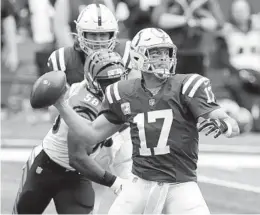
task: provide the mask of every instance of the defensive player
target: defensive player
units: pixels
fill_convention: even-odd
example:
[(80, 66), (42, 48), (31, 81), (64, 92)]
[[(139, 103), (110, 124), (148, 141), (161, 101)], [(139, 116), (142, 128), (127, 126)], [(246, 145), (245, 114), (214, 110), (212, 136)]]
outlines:
[[(60, 112), (62, 117), (71, 129), (88, 144), (94, 145), (112, 135), (126, 122), (130, 123), (131, 135), (133, 146), (133, 161), (132, 172), (134, 176), (131, 183), (126, 184), (110, 209), (109, 214), (146, 213), (162, 213), (171, 214), (175, 213), (204, 214), (210, 213), (197, 184), (198, 132), (205, 128), (209, 129), (206, 134), (215, 133), (214, 137), (224, 134), (228, 137), (239, 135), (239, 129), (236, 121), (229, 117), (216, 102), (208, 79), (197, 74), (175, 74), (176, 60), (176, 48), (168, 35), (160, 29), (148, 28), (140, 31), (133, 39), (131, 45), (131, 62), (134, 69), (142, 71), (142, 78), (120, 81), (107, 87), (100, 114), (94, 121), (82, 120), (67, 103), (65, 97), (61, 96), (55, 105)], [(197, 121), (201, 117), (205, 119), (197, 130)]]
[[(84, 78), (84, 64), (87, 58), (93, 51), (97, 51), (100, 49), (106, 49), (113, 50), (119, 53), (122, 56), (126, 69), (129, 65), (129, 59), (130, 41), (124, 40), (117, 40), (118, 30), (118, 23), (112, 12), (104, 4), (90, 4), (83, 9), (75, 22), (76, 24), (76, 32), (74, 45), (70, 47), (63, 47), (53, 52), (49, 58), (48, 63), (49, 71), (62, 70), (66, 74), (68, 85), (72, 85), (74, 83), (81, 82)], [(120, 171), (122, 177), (127, 177), (129, 166), (128, 158), (129, 158), (128, 152), (129, 154), (128, 146), (123, 146), (121, 149), (120, 141), (115, 141), (118, 143), (112, 145), (108, 150), (115, 154), (119, 153), (121, 157), (117, 156), (115, 162), (118, 163), (118, 168), (127, 169), (126, 171)], [(120, 136), (124, 135), (123, 139), (127, 139), (129, 135), (125, 130)], [(105, 152), (104, 148), (99, 155)], [(52, 113), (56, 111), (53, 109)], [(115, 170), (117, 174), (119, 172)]]
[[(94, 205), (94, 193), (91, 183), (89, 179), (106, 186), (111, 187), (115, 180), (115, 176), (105, 171), (97, 165), (97, 163), (87, 156), (92, 153), (97, 154), (101, 150), (100, 147), (108, 147), (112, 144), (112, 139), (100, 143), (96, 146), (82, 144), (82, 142), (67, 126), (59, 115), (56, 121), (43, 140), (42, 144), (33, 149), (29, 159), (23, 169), (23, 175), (22, 180), (15, 203), (14, 209), (14, 213), (25, 214), (36, 214), (43, 213), (49, 203), (53, 198), (58, 214), (73, 214), (90, 213)], [(87, 72), (85, 75), (88, 86), (87, 88), (79, 88), (80, 83), (73, 84), (68, 93), (70, 105), (82, 119), (94, 120), (97, 116), (106, 86), (119, 80), (124, 72), (124, 68), (122, 60), (119, 54), (114, 52), (104, 50), (93, 53), (89, 58), (85, 65)], [(108, 158), (102, 157), (100, 163), (109, 162)], [(91, 62), (95, 63), (94, 68)]]

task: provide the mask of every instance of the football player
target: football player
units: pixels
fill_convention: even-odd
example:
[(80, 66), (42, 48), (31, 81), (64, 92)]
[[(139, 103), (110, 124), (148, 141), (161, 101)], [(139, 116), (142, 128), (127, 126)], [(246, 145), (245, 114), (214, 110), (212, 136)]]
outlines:
[(54, 51), (50, 56), (48, 62), (49, 71), (53, 71), (60, 70), (65, 72), (67, 77), (67, 81), (70, 86), (74, 83), (81, 82), (84, 78), (84, 64), (87, 56), (93, 52), (98, 50), (103, 49), (113, 50), (119, 53), (123, 57), (124, 55), (123, 59), (126, 63), (129, 55), (130, 42), (124, 41), (121, 43), (117, 43), (118, 25), (116, 18), (113, 14), (105, 5), (101, 4), (90, 4), (83, 9), (75, 22), (76, 24), (76, 28), (75, 41), (73, 46), (69, 47), (64, 47)]
[[(114, 50), (122, 56), (126, 68), (128, 68), (130, 60), (129, 54), (130, 48), (130, 41), (124, 40), (117, 40), (118, 30), (118, 23), (112, 12), (104, 4), (88, 4), (81, 12), (75, 22), (76, 24), (76, 31), (74, 45), (72, 46), (60, 48), (52, 53), (49, 58), (48, 63), (49, 71), (61, 70), (66, 74), (68, 86), (74, 83), (81, 82), (84, 78), (84, 65), (87, 57), (93, 52), (102, 49)], [(119, 172), (121, 173), (125, 172), (122, 177), (127, 177), (129, 166), (129, 153), (128, 146), (120, 146), (120, 141), (114, 141), (118, 144), (113, 144), (109, 149), (114, 154), (120, 154), (121, 159), (117, 156), (115, 161), (118, 165), (117, 169), (122, 168), (127, 170), (121, 171)], [(124, 135), (123, 139), (128, 139), (129, 135), (125, 129), (119, 136)], [(57, 115), (56, 110), (52, 110), (52, 115)], [(103, 149), (101, 153), (103, 153)], [(118, 173), (116, 169), (116, 173)]]
[[(102, 147), (110, 147), (113, 140), (109, 139), (94, 146), (85, 144), (82, 139), (78, 138), (72, 130), (71, 131), (59, 115), (53, 126), (44, 138), (41, 145), (34, 148), (28, 160), (23, 169), (23, 174), (21, 184), (17, 196), (13, 212), (21, 214), (36, 214), (43, 213), (49, 203), (53, 198), (56, 208), (58, 214), (86, 214), (91, 212), (93, 208), (95, 196), (91, 184), (90, 179), (100, 184), (117, 189), (117, 185), (113, 184), (116, 178), (115, 176), (104, 170), (93, 160), (96, 157), (101, 164), (105, 162), (109, 163), (109, 158), (97, 156)], [(124, 70), (123, 62), (119, 54), (106, 50), (94, 52), (85, 63), (85, 81), (89, 82), (86, 88), (78, 88), (83, 82), (73, 84), (68, 92), (69, 101), (70, 105), (82, 119), (94, 120), (97, 116), (98, 112), (100, 108), (106, 86), (120, 80)], [(91, 153), (92, 158), (88, 157)]]
[[(203, 214), (209, 214), (209, 210), (202, 195), (197, 183), (197, 177), (198, 143), (199, 131), (206, 129), (206, 135), (213, 133), (215, 138), (222, 134), (230, 138), (239, 134), (239, 129), (236, 121), (227, 115), (225, 111), (216, 103), (209, 79), (197, 74), (175, 74), (177, 49), (170, 38), (163, 30), (156, 28), (149, 28), (139, 31), (132, 41), (130, 55), (133, 68), (142, 72), (142, 79), (122, 80), (107, 87), (101, 110), (98, 117), (93, 121), (83, 120), (67, 103), (64, 95), (59, 98), (55, 105), (60, 112), (61, 116), (72, 130), (88, 144), (94, 145), (115, 133), (126, 122), (130, 123), (130, 130), (133, 147), (133, 164), (132, 168), (133, 178), (131, 182), (124, 185), (122, 190), (110, 209), (109, 214), (146, 213), (161, 213), (172, 214), (176, 213)], [(199, 125), (199, 130), (197, 124), (199, 118), (205, 119)]]

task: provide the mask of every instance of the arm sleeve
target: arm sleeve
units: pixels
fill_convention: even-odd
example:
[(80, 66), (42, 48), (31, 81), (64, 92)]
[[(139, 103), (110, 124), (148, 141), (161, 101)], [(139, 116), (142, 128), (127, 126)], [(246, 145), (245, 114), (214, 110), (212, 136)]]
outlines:
[(99, 113), (99, 115), (103, 114), (109, 122), (113, 123), (114, 124), (122, 124), (126, 122), (126, 118), (122, 112), (120, 102), (116, 101), (116, 100), (114, 92), (114, 85), (111, 85), (106, 88), (106, 90), (105, 95), (103, 100), (101, 109)]
[[(215, 96), (213, 92), (211, 86), (210, 81), (209, 79), (199, 75), (192, 81), (189, 81), (196, 75), (192, 75), (187, 81), (184, 85), (183, 88), (187, 90), (185, 92), (183, 91), (185, 99), (189, 109), (192, 113), (193, 115), (196, 119), (201, 116), (214, 110), (220, 108), (220, 107), (216, 102)], [(188, 87), (186, 86), (189, 85)]]

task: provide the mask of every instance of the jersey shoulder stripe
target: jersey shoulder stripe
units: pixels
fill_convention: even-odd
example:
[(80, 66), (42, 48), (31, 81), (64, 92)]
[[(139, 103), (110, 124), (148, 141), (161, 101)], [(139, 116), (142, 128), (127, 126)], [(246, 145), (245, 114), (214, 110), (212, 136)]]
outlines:
[(186, 95), (191, 98), (194, 97), (195, 94), (199, 88), (204, 82), (209, 81), (209, 79), (200, 75), (196, 74), (192, 74), (194, 75), (189, 75), (189, 77), (185, 79), (183, 85), (182, 90), (182, 94), (185, 95)]
[(53, 51), (48, 60), (47, 64), (49, 68), (51, 71), (55, 71), (59, 70), (64, 71), (66, 70), (65, 55), (64, 49), (66, 48), (60, 48), (60, 49)]
[(113, 84), (108, 86), (106, 90), (106, 96), (108, 100), (108, 102), (111, 104), (115, 102), (113, 101), (117, 101), (121, 100), (121, 99), (118, 88), (118, 82), (117, 82)]
[(121, 80), (115, 83), (108, 86), (106, 90), (106, 97), (109, 103), (111, 104), (116, 103), (121, 101), (127, 97), (131, 96), (136, 92), (136, 88), (137, 84), (139, 81), (139, 79), (130, 79), (128, 80)]
[(192, 84), (193, 81), (198, 77), (200, 76), (198, 74), (194, 74), (188, 78), (187, 81), (184, 82), (182, 90), (182, 94), (185, 94), (188, 89)]

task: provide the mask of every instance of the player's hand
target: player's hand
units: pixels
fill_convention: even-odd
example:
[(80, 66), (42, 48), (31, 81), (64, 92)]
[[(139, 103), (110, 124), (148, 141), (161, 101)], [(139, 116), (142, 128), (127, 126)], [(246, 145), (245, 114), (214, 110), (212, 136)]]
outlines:
[(66, 89), (59, 98), (54, 105), (59, 111), (59, 109), (60, 107), (65, 105), (67, 104), (69, 99), (73, 96), (77, 94), (81, 89), (86, 88), (87, 84), (88, 83), (84, 80), (72, 91), (74, 92), (69, 92), (70, 87), (67, 83), (66, 88)]
[(214, 138), (216, 138), (220, 136), (222, 134), (226, 133), (228, 129), (226, 122), (220, 119), (206, 119), (200, 123), (198, 127), (198, 131), (200, 132), (205, 129), (208, 129), (205, 134), (207, 136), (212, 133), (216, 133), (214, 135)]
[(119, 177), (117, 177), (115, 181), (111, 187), (111, 188), (116, 195), (120, 195), (118, 194), (122, 191), (123, 187), (127, 182), (127, 180), (125, 179), (123, 179)]
[(63, 92), (54, 105), (59, 111), (59, 109), (60, 107), (65, 105), (68, 101), (69, 87), (70, 86), (66, 85), (66, 90), (63, 91)]

